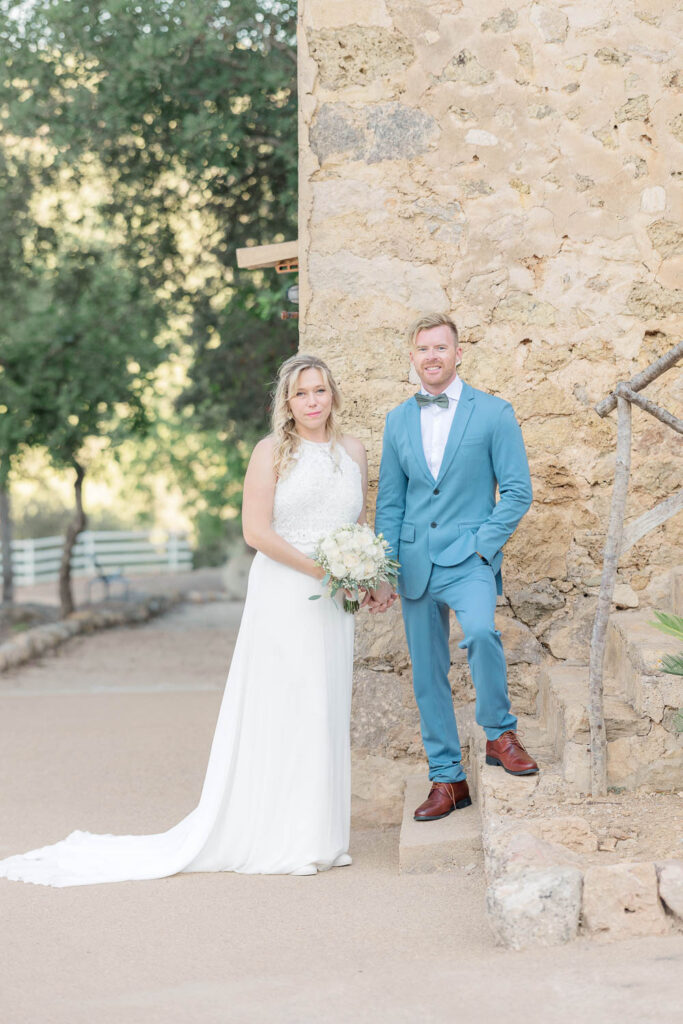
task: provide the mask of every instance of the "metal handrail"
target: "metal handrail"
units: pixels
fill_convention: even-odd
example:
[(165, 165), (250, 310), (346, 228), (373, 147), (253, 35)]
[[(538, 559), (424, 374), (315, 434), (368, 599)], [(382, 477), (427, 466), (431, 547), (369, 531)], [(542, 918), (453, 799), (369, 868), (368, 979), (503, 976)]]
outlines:
[(630, 472), (631, 452), (631, 414), (633, 403), (682, 435), (683, 421), (639, 394), (644, 387), (673, 366), (683, 357), (683, 341), (676, 346), (627, 382), (620, 382), (608, 396), (595, 406), (595, 410), (602, 418), (617, 407), (617, 436), (615, 473), (608, 529), (605, 544), (600, 588), (591, 639), (589, 670), (589, 709), (591, 766), (591, 786), (593, 796), (605, 796), (607, 791), (606, 737), (603, 700), (603, 673), (607, 628), (616, 578), (619, 557), (650, 530), (663, 523), (683, 507), (683, 488), (654, 507), (630, 525), (628, 533), (624, 537), (624, 517)]

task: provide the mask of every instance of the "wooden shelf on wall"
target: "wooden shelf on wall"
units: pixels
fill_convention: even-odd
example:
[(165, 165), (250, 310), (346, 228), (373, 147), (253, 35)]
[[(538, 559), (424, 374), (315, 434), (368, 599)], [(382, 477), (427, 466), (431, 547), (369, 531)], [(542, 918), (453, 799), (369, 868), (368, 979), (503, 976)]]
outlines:
[(236, 253), (238, 268), (252, 270), (270, 268), (275, 268), (278, 273), (294, 272), (298, 270), (298, 240), (259, 246), (253, 246), (237, 249)]

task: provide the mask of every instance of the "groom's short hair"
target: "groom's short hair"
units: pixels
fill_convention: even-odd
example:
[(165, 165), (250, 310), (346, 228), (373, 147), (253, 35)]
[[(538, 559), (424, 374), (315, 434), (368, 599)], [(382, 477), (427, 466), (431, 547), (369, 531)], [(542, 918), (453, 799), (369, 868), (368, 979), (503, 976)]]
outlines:
[(453, 335), (455, 347), (457, 347), (459, 340), (458, 331), (456, 326), (452, 319), (447, 315), (442, 313), (429, 313), (421, 316), (413, 322), (408, 332), (408, 338), (411, 349), (414, 346), (417, 336), (421, 331), (440, 326), (445, 326), (449, 327)]

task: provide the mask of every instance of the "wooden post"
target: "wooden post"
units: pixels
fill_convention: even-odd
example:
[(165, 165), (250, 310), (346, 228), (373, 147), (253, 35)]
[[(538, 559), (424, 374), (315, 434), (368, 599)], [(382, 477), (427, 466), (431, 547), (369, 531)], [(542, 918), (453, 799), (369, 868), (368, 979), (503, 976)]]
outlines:
[(169, 572), (177, 572), (179, 563), (178, 555), (179, 551), (178, 544), (178, 534), (172, 533), (168, 535), (167, 548), (167, 567)]
[(616, 396), (628, 399), (630, 403), (636, 405), (670, 427), (678, 433), (683, 435), (683, 420), (676, 417), (649, 400), (635, 392), (625, 384), (621, 382), (615, 390)]
[[(633, 391), (640, 391), (655, 379), (678, 362), (683, 356), (683, 340), (670, 350), (630, 380), (625, 384)], [(617, 394), (615, 390), (595, 406), (595, 410), (602, 418), (610, 413), (617, 405)]]
[(607, 628), (622, 541), (624, 514), (628, 488), (631, 454), (631, 406), (627, 398), (617, 397), (618, 416), (617, 431), (616, 464), (609, 522), (604, 552), (604, 560), (599, 594), (591, 641), (589, 672), (589, 708), (592, 796), (605, 796), (607, 791), (606, 737), (603, 704), (603, 668)]
[(11, 604), (14, 598), (12, 553), (12, 527), (9, 488), (8, 480), (0, 484), (0, 547), (2, 558), (2, 575), (3, 579), (2, 592), (2, 604)]

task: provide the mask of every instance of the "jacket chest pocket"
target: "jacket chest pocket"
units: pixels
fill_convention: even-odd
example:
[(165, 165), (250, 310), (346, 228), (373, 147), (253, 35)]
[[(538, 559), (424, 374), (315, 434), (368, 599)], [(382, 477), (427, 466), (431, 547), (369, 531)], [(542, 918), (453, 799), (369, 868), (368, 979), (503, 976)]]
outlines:
[(472, 435), (463, 437), (459, 448), (478, 448), (483, 452), (488, 451), (489, 439), (486, 435)]

